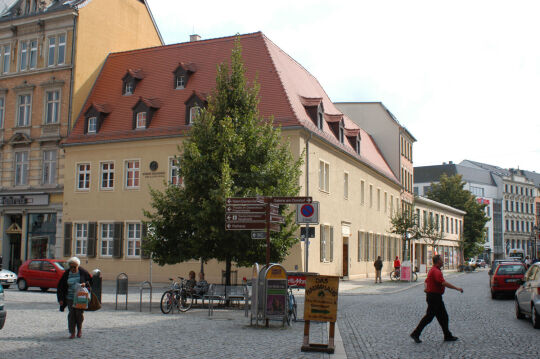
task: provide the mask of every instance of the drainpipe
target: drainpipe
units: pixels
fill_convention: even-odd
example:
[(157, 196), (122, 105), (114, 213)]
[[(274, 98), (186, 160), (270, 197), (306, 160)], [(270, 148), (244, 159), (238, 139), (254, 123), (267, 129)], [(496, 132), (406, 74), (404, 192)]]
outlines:
[[(312, 138), (312, 132), (309, 132), (309, 138), (307, 138), (306, 143), (306, 175), (305, 196), (309, 198), (309, 143)], [(309, 224), (306, 224), (305, 246), (305, 272), (308, 272), (309, 250)]]
[(72, 71), (71, 69), (70, 90), (69, 102), (68, 115), (68, 121), (67, 136), (71, 131), (73, 99), (73, 94), (74, 90), (73, 88), (74, 84), (75, 64), (76, 63), (75, 58), (76, 39), (77, 35), (77, 22), (78, 14), (73, 17), (73, 31), (72, 44), (71, 61)]

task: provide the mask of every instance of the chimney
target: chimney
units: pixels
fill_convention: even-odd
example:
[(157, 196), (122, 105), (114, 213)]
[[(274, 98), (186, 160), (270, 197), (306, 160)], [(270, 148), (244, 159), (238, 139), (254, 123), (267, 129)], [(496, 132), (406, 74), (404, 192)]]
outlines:
[(191, 36), (190, 34), (190, 42), (195, 42), (201, 40), (201, 36), (196, 34), (192, 34)]

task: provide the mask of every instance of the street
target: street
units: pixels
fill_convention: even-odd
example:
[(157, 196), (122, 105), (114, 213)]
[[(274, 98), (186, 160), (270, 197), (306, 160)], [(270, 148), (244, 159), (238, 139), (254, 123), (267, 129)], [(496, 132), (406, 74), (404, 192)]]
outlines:
[[(6, 290), (6, 306), (8, 316), (5, 327), (0, 333), (0, 359), (63, 358), (148, 358), (170, 356), (181, 358), (187, 357), (208, 358), (333, 358), (331, 354), (301, 353), (303, 322), (293, 323), (292, 327), (282, 327), (274, 322), (269, 329), (251, 327), (242, 310), (216, 310), (210, 319), (207, 310), (197, 308), (181, 314), (163, 315), (159, 310), (160, 289), (155, 288), (152, 312), (148, 313), (148, 303), (140, 313), (137, 287), (130, 289), (128, 310), (115, 310), (115, 297), (111, 288), (104, 288), (104, 307), (99, 312), (86, 312), (82, 338), (69, 340), (66, 325), (67, 312), (59, 313), (54, 290), (44, 293), (34, 289), (24, 292), (13, 289)], [(421, 344), (415, 344), (409, 335), (425, 312), (426, 307), (421, 277), (416, 284), (388, 282), (375, 286), (371, 280), (353, 288), (350, 282), (342, 282), (338, 313), (338, 328), (348, 358), (538, 358), (540, 354), (540, 331), (533, 329), (529, 321), (515, 319), (512, 299), (492, 300), (489, 295), (487, 270), (470, 274), (451, 273), (446, 276), (450, 282), (464, 288), (464, 295), (448, 289), (444, 297), (450, 320), (450, 329), (460, 340), (452, 343), (443, 342), (441, 329), (435, 319), (424, 331)], [(313, 323), (311, 342), (326, 342), (326, 326)], [(303, 298), (300, 293), (297, 297), (302, 312)], [(119, 300), (119, 309), (124, 302), (123, 295)]]

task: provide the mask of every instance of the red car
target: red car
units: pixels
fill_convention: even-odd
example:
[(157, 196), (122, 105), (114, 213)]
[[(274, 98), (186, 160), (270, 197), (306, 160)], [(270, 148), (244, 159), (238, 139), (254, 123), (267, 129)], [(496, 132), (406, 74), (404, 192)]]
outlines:
[(526, 270), (525, 265), (520, 262), (503, 262), (498, 265), (491, 278), (490, 282), (491, 292), (491, 296), (493, 299), (499, 294), (514, 294), (521, 284)]
[(28, 289), (28, 287), (38, 287), (44, 292), (51, 288), (57, 288), (57, 285), (62, 275), (68, 267), (67, 261), (54, 259), (33, 259), (25, 261), (19, 268), (17, 284), (19, 290), (24, 291)]

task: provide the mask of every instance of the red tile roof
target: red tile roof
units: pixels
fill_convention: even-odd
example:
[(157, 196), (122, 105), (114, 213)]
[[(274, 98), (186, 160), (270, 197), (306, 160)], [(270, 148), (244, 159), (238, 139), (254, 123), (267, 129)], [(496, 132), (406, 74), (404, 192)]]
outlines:
[[(185, 119), (186, 114), (185, 103), (194, 93), (203, 100), (214, 90), (218, 63), (229, 62), (236, 36), (177, 44), (110, 54), (107, 59), (86, 103), (77, 119), (71, 134), (62, 143), (69, 145), (182, 135), (190, 131)], [(275, 124), (286, 128), (290, 126), (301, 126), (368, 165), (395, 182), (399, 183), (370, 136), (336, 108), (315, 77), (260, 32), (251, 34), (239, 35), (247, 80), (257, 79), (260, 86), (259, 112), (265, 118), (274, 117)], [(149, 128), (143, 131), (132, 129), (133, 107), (141, 98), (150, 106), (158, 109), (154, 114)], [(361, 141), (360, 155), (356, 154), (354, 147), (347, 141), (341, 144), (326, 121), (338, 121), (343, 118), (348, 136), (356, 132), (360, 133)], [(107, 115), (97, 134), (84, 134), (84, 114), (92, 106), (106, 110)], [(322, 101), (326, 119), (321, 132), (306, 112), (306, 106), (316, 106)], [(133, 95), (122, 95), (123, 78), (126, 73), (144, 77), (138, 82)], [(184, 89), (174, 89), (174, 73), (179, 65), (192, 73)]]

